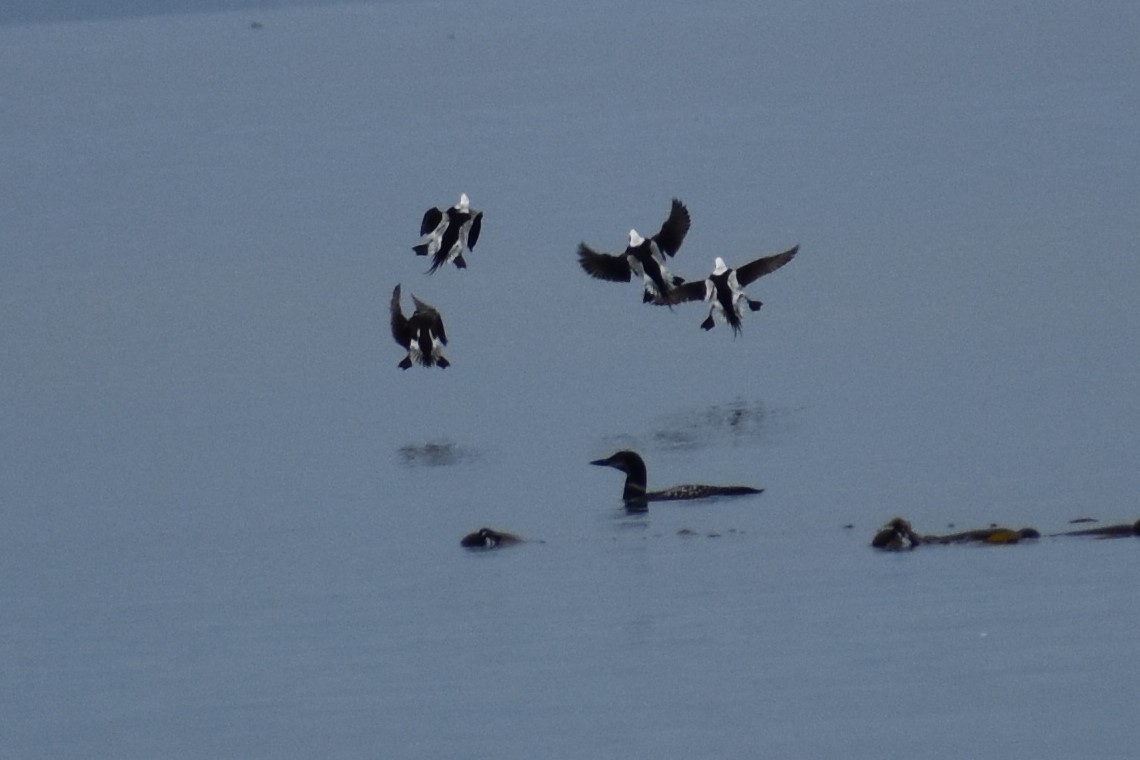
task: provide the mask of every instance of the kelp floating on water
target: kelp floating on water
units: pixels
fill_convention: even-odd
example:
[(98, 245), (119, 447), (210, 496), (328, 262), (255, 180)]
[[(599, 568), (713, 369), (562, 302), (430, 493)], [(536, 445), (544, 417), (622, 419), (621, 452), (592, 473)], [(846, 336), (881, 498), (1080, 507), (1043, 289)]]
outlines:
[[(871, 546), (886, 551), (901, 551), (912, 550), (922, 545), (972, 544), (985, 545), (1006, 545), (1019, 543), (1023, 540), (1040, 538), (1041, 534), (1033, 528), (1014, 529), (993, 525), (987, 528), (971, 530), (942, 535), (933, 534), (919, 535), (908, 521), (897, 516), (889, 521), (872, 539)], [(1049, 537), (1088, 537), (1102, 539), (1140, 536), (1140, 521), (1049, 534)], [(1079, 518), (1075, 523), (1096, 522), (1091, 518)]]

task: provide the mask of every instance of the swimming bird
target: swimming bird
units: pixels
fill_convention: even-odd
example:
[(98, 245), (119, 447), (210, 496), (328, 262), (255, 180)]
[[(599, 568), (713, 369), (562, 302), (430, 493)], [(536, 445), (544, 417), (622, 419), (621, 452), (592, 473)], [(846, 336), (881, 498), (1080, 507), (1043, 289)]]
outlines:
[(715, 325), (714, 316), (726, 321), (732, 328), (735, 336), (741, 332), (742, 303), (746, 304), (753, 313), (761, 308), (762, 302), (748, 298), (743, 289), (755, 280), (780, 268), (792, 260), (798, 251), (798, 245), (781, 253), (760, 258), (735, 269), (728, 267), (722, 258), (716, 257), (713, 272), (703, 281), (687, 282), (675, 288), (667, 297), (654, 299), (660, 305), (671, 305), (688, 301), (704, 300), (711, 304), (707, 319), (699, 326), (705, 330), (711, 330)]
[(465, 536), (461, 539), (461, 546), (470, 549), (491, 549), (503, 546), (509, 546), (524, 542), (523, 538), (510, 533), (498, 531), (486, 527)]
[(444, 368), (450, 366), (450, 362), (442, 355), (442, 346), (448, 343), (441, 316), (437, 310), (413, 296), (415, 310), (410, 318), (404, 316), (400, 305), (401, 287), (399, 283), (394, 289), (390, 305), (391, 327), (393, 337), (398, 344), (408, 350), (408, 355), (397, 365), (402, 369), (409, 369), (415, 361), (426, 367), (437, 366)]
[(678, 485), (668, 489), (657, 491), (647, 491), (647, 471), (643, 458), (637, 453), (630, 450), (621, 450), (604, 459), (590, 461), (591, 465), (612, 467), (627, 474), (622, 497), (627, 507), (644, 509), (648, 501), (663, 501), (688, 500), (722, 496), (735, 496), (757, 494), (764, 490), (746, 486), (721, 486), (697, 484)]
[(923, 540), (913, 529), (910, 523), (905, 519), (896, 517), (887, 523), (885, 527), (876, 533), (871, 542), (872, 547), (890, 551), (897, 551), (913, 549), (922, 544)]
[(470, 207), (470, 202), (466, 193), (461, 193), (458, 203), (454, 206), (446, 209), (434, 207), (425, 212), (421, 224), (421, 242), (412, 248), (417, 255), (434, 257), (428, 273), (433, 273), (439, 268), (452, 261), (458, 269), (466, 268), (467, 264), (463, 256), (464, 252), (473, 250), (478, 240), (481, 229), (483, 213)]
[(619, 282), (629, 282), (634, 274), (643, 278), (645, 285), (643, 302), (651, 302), (657, 297), (666, 298), (674, 287), (682, 284), (684, 280), (669, 273), (665, 265), (666, 258), (674, 256), (681, 246), (690, 227), (690, 215), (684, 204), (679, 199), (673, 199), (670, 214), (658, 232), (646, 240), (634, 229), (629, 230), (627, 249), (620, 254), (609, 254), (596, 251), (584, 242), (580, 243), (578, 250), (579, 263), (584, 271), (596, 279)]

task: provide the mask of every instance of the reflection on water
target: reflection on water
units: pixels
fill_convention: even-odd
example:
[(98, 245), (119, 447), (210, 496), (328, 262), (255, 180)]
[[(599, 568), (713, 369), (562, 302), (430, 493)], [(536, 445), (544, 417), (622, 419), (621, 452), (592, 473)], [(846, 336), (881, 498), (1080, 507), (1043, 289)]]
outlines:
[(481, 459), (481, 453), (476, 450), (460, 446), (449, 440), (438, 440), (419, 444), (405, 444), (398, 449), (398, 454), (402, 465), (410, 467), (429, 467), (450, 466), (466, 462), (475, 461)]
[(718, 538), (728, 535), (742, 535), (745, 531), (734, 528), (729, 528), (724, 531), (713, 530), (699, 531), (688, 528), (680, 528), (675, 535), (685, 538), (695, 537)]
[(652, 429), (642, 436), (625, 434), (606, 437), (607, 444), (614, 448), (673, 450), (693, 450), (726, 443), (735, 446), (753, 442), (762, 435), (769, 414), (762, 403), (738, 398), (727, 403), (669, 413), (658, 417), (652, 424)]

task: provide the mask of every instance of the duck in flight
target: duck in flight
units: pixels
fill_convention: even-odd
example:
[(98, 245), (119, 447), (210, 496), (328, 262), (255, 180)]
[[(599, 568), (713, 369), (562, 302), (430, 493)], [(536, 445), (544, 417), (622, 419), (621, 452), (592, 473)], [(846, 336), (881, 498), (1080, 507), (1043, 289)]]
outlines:
[(757, 259), (736, 269), (728, 267), (722, 258), (716, 257), (713, 272), (705, 280), (688, 282), (678, 286), (665, 298), (655, 298), (655, 303), (662, 305), (671, 305), (688, 301), (704, 300), (710, 304), (709, 314), (699, 327), (707, 331), (713, 329), (717, 317), (732, 326), (734, 335), (739, 334), (742, 328), (742, 304), (746, 304), (751, 312), (759, 311), (763, 302), (749, 298), (744, 291), (745, 287), (757, 279), (780, 268), (792, 260), (798, 251), (798, 245), (781, 253)]
[(626, 474), (626, 478), (622, 498), (628, 508), (635, 509), (646, 509), (648, 501), (665, 501), (688, 500), (722, 496), (740, 496), (760, 493), (764, 490), (746, 486), (723, 486), (696, 484), (685, 484), (658, 491), (647, 491), (647, 471), (643, 458), (637, 453), (630, 450), (621, 450), (606, 458), (592, 461), (591, 465), (612, 467)]
[(442, 347), (448, 343), (442, 319), (438, 311), (429, 305), (412, 296), (415, 310), (411, 317), (405, 317), (400, 304), (401, 287), (399, 283), (394, 289), (390, 305), (391, 329), (395, 341), (409, 352), (398, 365), (402, 369), (406, 370), (416, 362), (426, 367), (437, 366), (443, 368), (450, 366), (450, 362), (442, 355)]
[(446, 209), (434, 207), (425, 212), (421, 224), (421, 242), (412, 248), (418, 256), (432, 256), (432, 264), (427, 273), (432, 273), (449, 262), (453, 262), (457, 268), (464, 269), (467, 265), (463, 255), (465, 251), (471, 251), (477, 243), (481, 229), (483, 213), (470, 207), (470, 202), (466, 193), (461, 193), (458, 203), (454, 206)]
[(597, 251), (584, 242), (579, 245), (578, 252), (579, 262), (584, 272), (597, 279), (619, 282), (630, 282), (633, 275), (642, 276), (645, 286), (643, 302), (651, 302), (658, 298), (667, 298), (674, 288), (684, 282), (682, 278), (671, 275), (665, 265), (666, 259), (675, 255), (681, 246), (690, 227), (690, 215), (684, 204), (679, 199), (673, 199), (670, 213), (660, 230), (650, 238), (644, 238), (634, 229), (630, 229), (626, 250), (619, 254), (610, 254)]

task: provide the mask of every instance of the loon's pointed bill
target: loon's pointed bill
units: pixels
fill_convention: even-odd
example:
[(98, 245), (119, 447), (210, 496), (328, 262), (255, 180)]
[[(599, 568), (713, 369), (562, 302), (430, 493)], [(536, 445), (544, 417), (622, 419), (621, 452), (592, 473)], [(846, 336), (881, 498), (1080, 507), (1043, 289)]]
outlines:
[(763, 302), (749, 298), (744, 291), (745, 287), (761, 277), (780, 268), (792, 260), (798, 252), (798, 245), (780, 253), (760, 258), (735, 269), (729, 268), (721, 257), (716, 257), (713, 272), (705, 280), (687, 282), (674, 289), (667, 298), (657, 298), (654, 302), (660, 305), (672, 305), (688, 301), (704, 300), (710, 303), (710, 310), (706, 319), (701, 324), (702, 329), (709, 330), (715, 326), (715, 317), (723, 320), (731, 326), (735, 335), (740, 333), (742, 326), (742, 304), (746, 304), (751, 311), (759, 311)]
[(451, 261), (459, 269), (467, 268), (463, 253), (473, 250), (480, 235), (483, 213), (470, 207), (470, 202), (466, 193), (461, 193), (458, 203), (450, 208), (433, 207), (427, 210), (423, 217), (420, 230), (421, 240), (413, 249), (417, 255), (432, 256), (432, 265), (428, 271), (429, 275)]
[(638, 453), (631, 450), (619, 450), (607, 458), (590, 461), (591, 465), (611, 467), (627, 474), (622, 497), (627, 507), (639, 510), (644, 509), (648, 501), (665, 501), (688, 500), (724, 496), (738, 496), (762, 493), (763, 489), (754, 488), (750, 486), (722, 486), (698, 484), (685, 484), (658, 491), (647, 491), (647, 470), (643, 459)]
[(650, 302), (660, 297), (665, 297), (676, 287), (684, 282), (682, 278), (671, 275), (665, 265), (666, 259), (675, 255), (681, 246), (690, 227), (691, 221), (688, 210), (680, 200), (673, 198), (669, 216), (655, 235), (647, 239), (642, 237), (635, 229), (630, 229), (626, 248), (621, 254), (611, 254), (598, 251), (583, 242), (578, 247), (579, 264), (585, 272), (596, 279), (619, 282), (629, 282), (635, 274), (642, 278), (645, 285), (643, 301)]
[(443, 368), (450, 366), (450, 362), (442, 355), (442, 347), (447, 344), (447, 337), (441, 316), (435, 308), (412, 296), (415, 308), (411, 317), (405, 317), (400, 304), (401, 287), (398, 283), (393, 292), (390, 304), (390, 318), (392, 335), (397, 343), (409, 352), (398, 365), (402, 369), (408, 369), (416, 362), (426, 367), (437, 366)]

